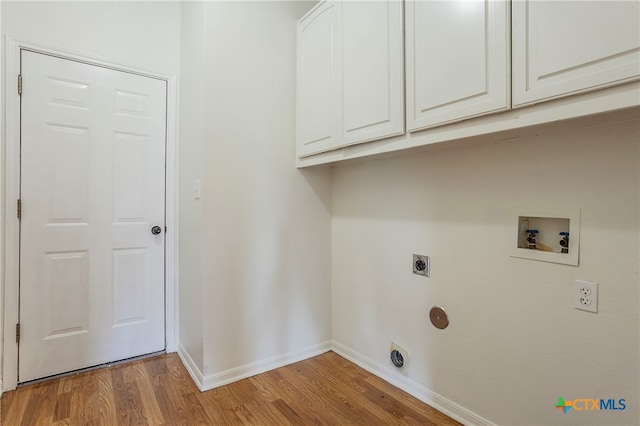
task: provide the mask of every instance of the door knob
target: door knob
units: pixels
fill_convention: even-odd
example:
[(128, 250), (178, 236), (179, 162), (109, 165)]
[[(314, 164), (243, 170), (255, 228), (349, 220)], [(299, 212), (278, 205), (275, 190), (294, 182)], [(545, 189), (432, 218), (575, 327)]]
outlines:
[(156, 225), (151, 228), (151, 232), (153, 235), (157, 235), (161, 233), (162, 232), (162, 228), (161, 227)]

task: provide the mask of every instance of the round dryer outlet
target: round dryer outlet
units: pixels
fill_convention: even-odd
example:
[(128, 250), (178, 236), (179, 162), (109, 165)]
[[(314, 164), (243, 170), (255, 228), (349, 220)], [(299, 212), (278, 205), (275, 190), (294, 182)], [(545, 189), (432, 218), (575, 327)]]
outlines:
[(408, 352), (394, 343), (392, 343), (391, 346), (390, 356), (390, 360), (393, 365), (398, 368), (402, 368), (405, 364), (405, 363), (408, 358)]
[(394, 351), (391, 351), (390, 357), (392, 364), (396, 367), (400, 368), (404, 366), (404, 358), (400, 352), (396, 350), (392, 350)]

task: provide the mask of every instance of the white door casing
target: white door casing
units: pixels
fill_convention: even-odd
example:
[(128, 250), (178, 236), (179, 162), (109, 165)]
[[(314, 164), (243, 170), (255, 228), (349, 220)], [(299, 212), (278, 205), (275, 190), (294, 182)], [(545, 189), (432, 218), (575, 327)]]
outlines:
[[(159, 80), (23, 50), (21, 56), (22, 80), (27, 83), (22, 92), (21, 191), (20, 308), (19, 381), (26, 381), (117, 360), (164, 350), (164, 199), (166, 82)], [(150, 230), (155, 224), (163, 231), (153, 236)]]

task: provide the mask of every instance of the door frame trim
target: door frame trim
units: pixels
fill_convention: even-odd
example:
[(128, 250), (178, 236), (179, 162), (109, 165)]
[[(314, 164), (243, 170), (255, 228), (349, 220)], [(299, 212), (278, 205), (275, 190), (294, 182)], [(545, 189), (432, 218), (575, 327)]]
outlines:
[(5, 179), (3, 199), (4, 203), (3, 238), (4, 243), (2, 260), (4, 268), (2, 276), (4, 292), (2, 316), (3, 329), (2, 360), (2, 376), (0, 380), (4, 391), (14, 390), (18, 382), (18, 347), (15, 336), (15, 325), (18, 321), (19, 305), (19, 222), (16, 213), (16, 202), (20, 193), (20, 98), (17, 92), (17, 77), (20, 72), (20, 50), (25, 49), (35, 52), (166, 81), (167, 87), (166, 133), (165, 218), (168, 231), (165, 236), (165, 336), (166, 352), (177, 352), (178, 332), (177, 254), (177, 212), (176, 205), (177, 195), (176, 144), (177, 122), (177, 76), (138, 68), (92, 55), (27, 40), (7, 34), (5, 46), (5, 100), (5, 143), (4, 158), (0, 165), (4, 169), (0, 174)]

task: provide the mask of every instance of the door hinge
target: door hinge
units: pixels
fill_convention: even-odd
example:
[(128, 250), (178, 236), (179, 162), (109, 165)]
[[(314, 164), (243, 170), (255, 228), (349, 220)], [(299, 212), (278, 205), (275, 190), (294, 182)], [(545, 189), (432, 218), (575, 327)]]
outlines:
[(19, 343), (20, 341), (20, 323), (16, 324), (16, 342)]
[(18, 199), (17, 202), (17, 218), (20, 219), (21, 219), (22, 210), (21, 199)]
[(18, 75), (18, 94), (22, 95), (22, 88), (23, 84), (22, 75)]
[(165, 225), (164, 229), (165, 235), (167, 232), (167, 228)]

